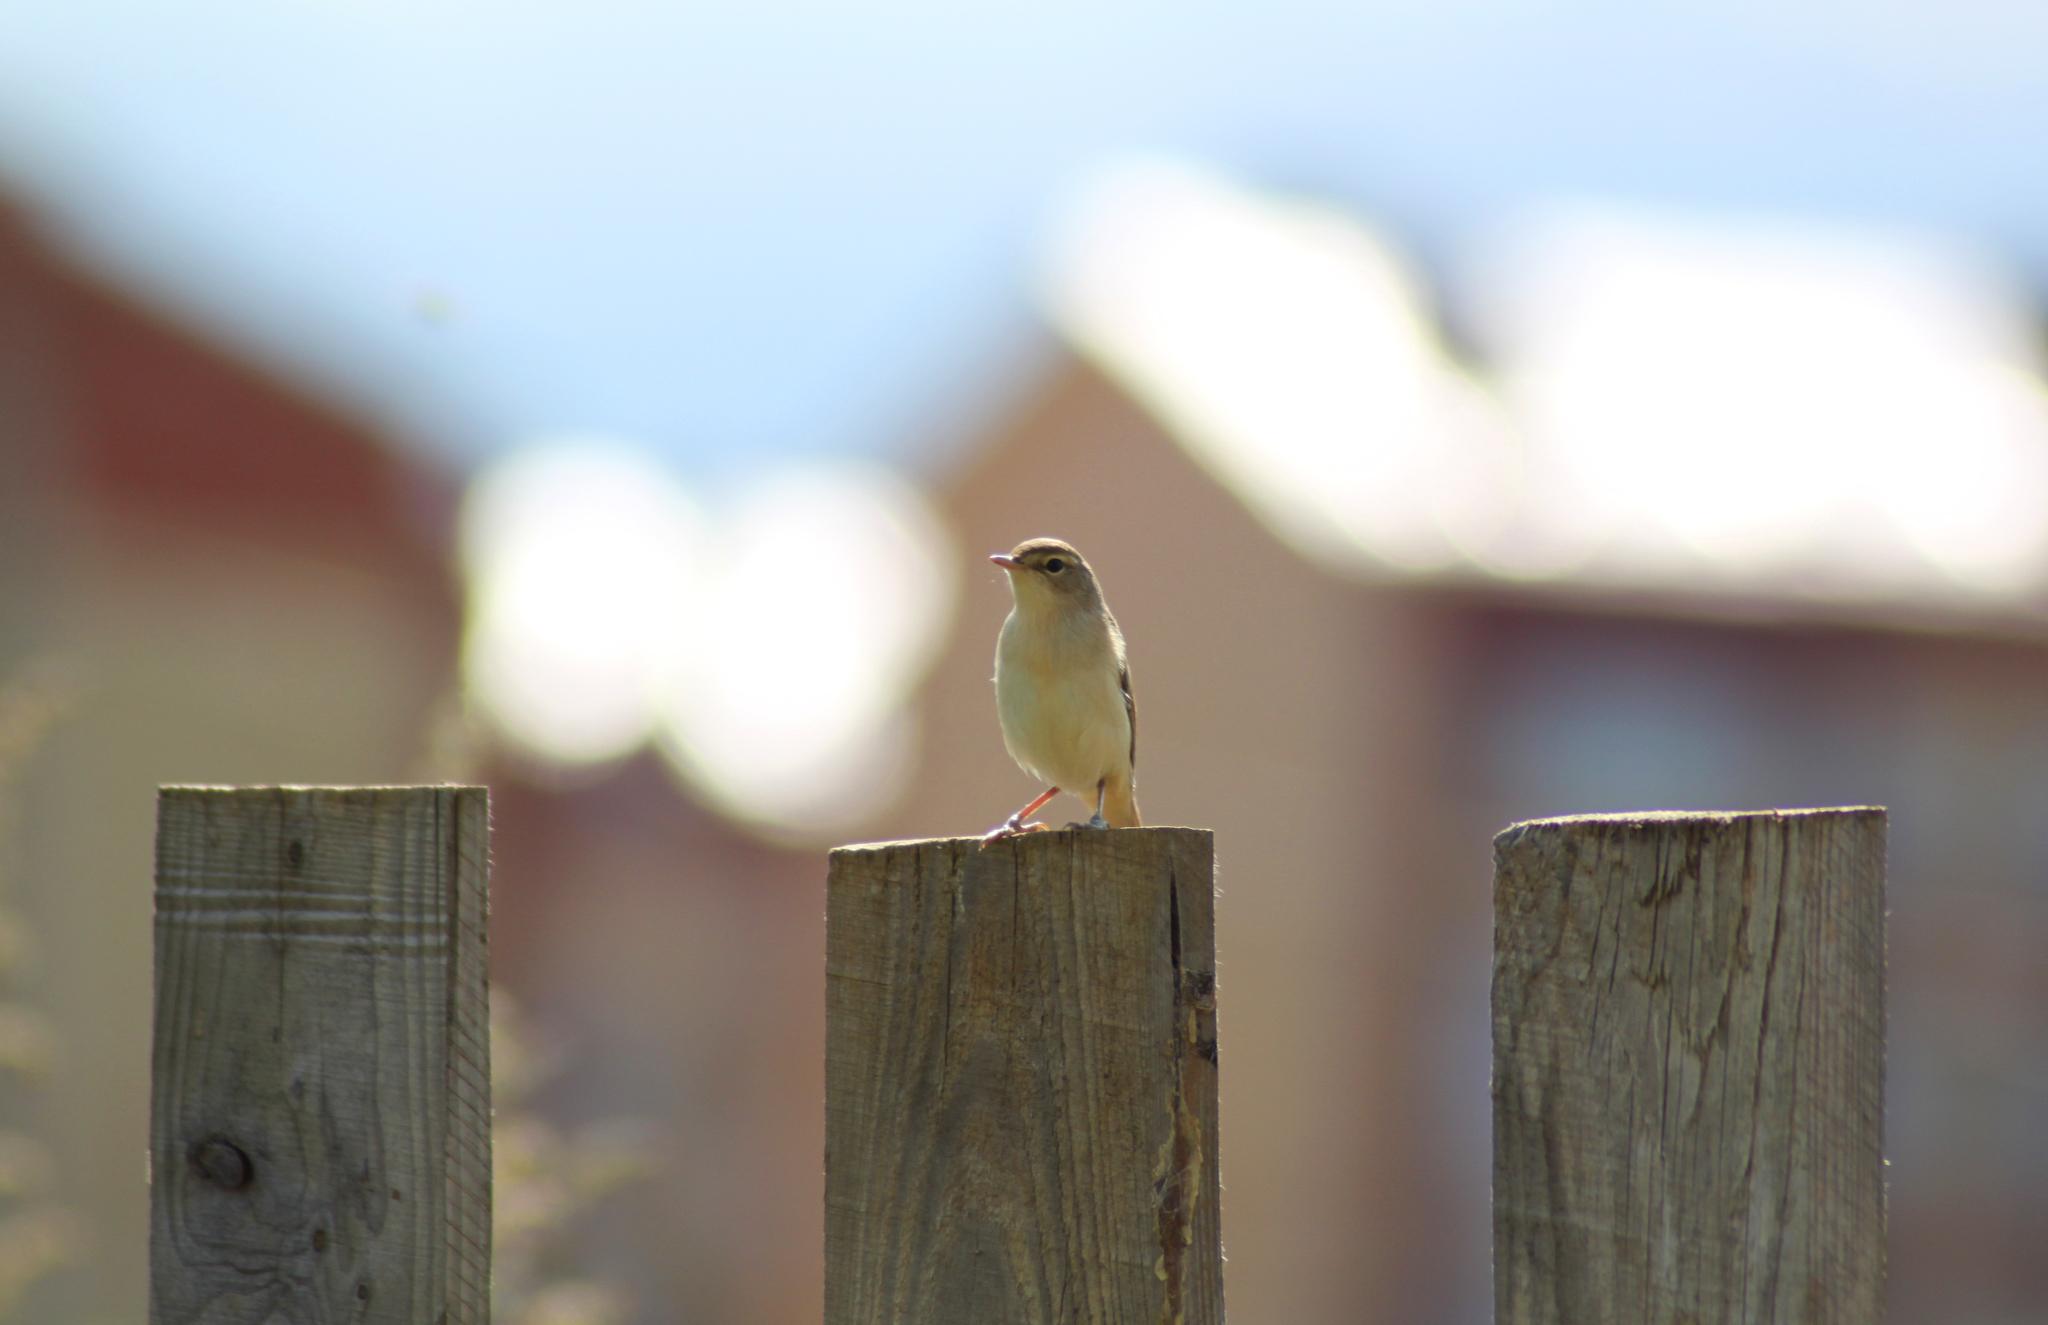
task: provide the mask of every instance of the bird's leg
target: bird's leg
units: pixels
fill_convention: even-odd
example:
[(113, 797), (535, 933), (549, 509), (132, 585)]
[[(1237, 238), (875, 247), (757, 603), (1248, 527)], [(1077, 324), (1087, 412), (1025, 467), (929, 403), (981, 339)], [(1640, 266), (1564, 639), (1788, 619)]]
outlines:
[(1067, 825), (1071, 829), (1106, 829), (1108, 825), (1103, 814), (1103, 807), (1106, 794), (1106, 778), (1098, 781), (1095, 812), (1092, 818), (1085, 823), (1074, 822)]
[(1006, 837), (1034, 831), (1048, 831), (1048, 826), (1042, 823), (1025, 823), (1026, 818), (1038, 810), (1059, 793), (1060, 788), (1054, 785), (1010, 817), (1002, 824), (986, 833), (981, 840), (985, 844)]

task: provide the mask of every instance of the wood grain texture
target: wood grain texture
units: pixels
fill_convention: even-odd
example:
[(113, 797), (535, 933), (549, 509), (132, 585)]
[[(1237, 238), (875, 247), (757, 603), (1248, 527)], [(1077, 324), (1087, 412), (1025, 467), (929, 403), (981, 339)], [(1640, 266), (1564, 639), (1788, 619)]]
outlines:
[(160, 792), (156, 868), (156, 994), (151, 1132), (151, 1325), (350, 1323), (369, 1325), (483, 1325), (487, 1322), (491, 1217), (487, 954), (488, 800), (482, 787), (208, 789), (169, 787)]
[(1885, 812), (1862, 808), (1754, 813), (1589, 816), (1518, 824), (1496, 838), (1493, 1097), (1496, 1321), (1501, 1325), (1660, 1325), (1699, 1322), (1876, 1324), (1882, 1311), (1885, 1221), (1883, 1154)]
[(828, 882), (826, 1325), (1219, 1324), (1223, 1320), (1218, 1180), (1212, 836), (1198, 829), (1045, 832), (992, 844), (953, 838), (835, 850)]

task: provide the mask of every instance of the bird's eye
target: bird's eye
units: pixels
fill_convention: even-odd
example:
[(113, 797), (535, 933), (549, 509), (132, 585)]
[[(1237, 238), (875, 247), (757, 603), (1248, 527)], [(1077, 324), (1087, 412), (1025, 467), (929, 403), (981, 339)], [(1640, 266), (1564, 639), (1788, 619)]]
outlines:
[(1044, 569), (1049, 573), (1057, 574), (1064, 569), (1065, 563), (1060, 557), (1048, 558), (1044, 563)]

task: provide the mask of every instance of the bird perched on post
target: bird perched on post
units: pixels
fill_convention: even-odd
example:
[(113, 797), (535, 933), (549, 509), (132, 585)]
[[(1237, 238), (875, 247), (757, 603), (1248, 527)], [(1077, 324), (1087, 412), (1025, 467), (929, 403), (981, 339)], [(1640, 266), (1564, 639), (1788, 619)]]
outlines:
[(1140, 827), (1141, 819), (1134, 796), (1135, 714), (1123, 637), (1105, 602), (1092, 569), (1070, 545), (1053, 538), (1035, 538), (989, 559), (1008, 573), (1014, 605), (999, 634), (994, 681), (1000, 723), (1007, 751), (1027, 773), (1050, 784), (1047, 790), (984, 837), (984, 842), (1048, 827), (1025, 820), (1063, 789), (1094, 803), (1094, 817), (1084, 827)]

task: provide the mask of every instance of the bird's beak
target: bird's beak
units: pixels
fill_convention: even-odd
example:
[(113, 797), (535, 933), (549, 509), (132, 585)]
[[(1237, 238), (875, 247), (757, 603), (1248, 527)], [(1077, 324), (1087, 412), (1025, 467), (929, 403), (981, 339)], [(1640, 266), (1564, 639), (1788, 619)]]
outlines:
[(1020, 568), (1022, 564), (1013, 556), (998, 553), (990, 555), (989, 560), (1007, 571)]

